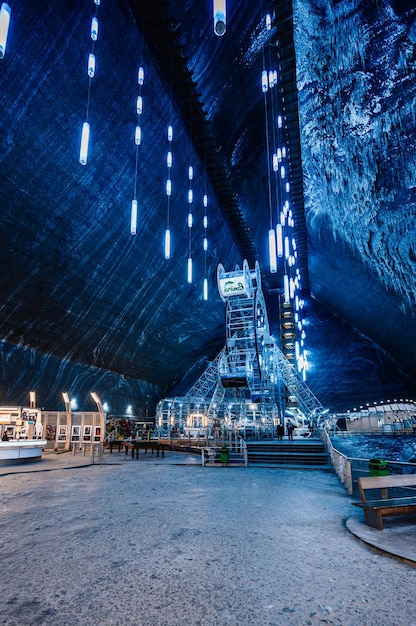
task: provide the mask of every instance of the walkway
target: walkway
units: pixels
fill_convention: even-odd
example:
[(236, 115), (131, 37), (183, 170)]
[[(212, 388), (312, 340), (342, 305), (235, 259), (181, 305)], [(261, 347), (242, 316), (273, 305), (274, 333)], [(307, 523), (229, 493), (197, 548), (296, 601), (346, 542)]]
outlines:
[(142, 454), (138, 461), (119, 453), (104, 453), (104, 464), (85, 467), (89, 458), (68, 454), (48, 455), (39, 463), (0, 469), (0, 557), (3, 575), (0, 587), (0, 624), (4, 626), (68, 626), (139, 626), (321, 626), (328, 623), (349, 626), (410, 626), (416, 624), (414, 596), (416, 567), (369, 548), (345, 528), (355, 511), (345, 490), (333, 473), (269, 468), (202, 468), (198, 457), (167, 452), (164, 459)]

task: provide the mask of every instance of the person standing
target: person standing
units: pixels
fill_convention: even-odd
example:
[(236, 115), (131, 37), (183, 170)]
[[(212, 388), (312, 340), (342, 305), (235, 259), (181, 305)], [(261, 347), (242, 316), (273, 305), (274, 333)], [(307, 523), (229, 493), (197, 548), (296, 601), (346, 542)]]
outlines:
[(288, 439), (291, 441), (293, 441), (293, 434), (295, 427), (291, 420), (289, 419), (286, 426), (287, 430)]

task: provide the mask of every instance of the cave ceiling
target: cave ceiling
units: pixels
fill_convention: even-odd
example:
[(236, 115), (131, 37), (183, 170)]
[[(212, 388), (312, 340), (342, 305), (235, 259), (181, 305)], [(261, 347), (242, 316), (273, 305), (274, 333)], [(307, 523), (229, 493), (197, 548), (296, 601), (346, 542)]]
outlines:
[[(267, 241), (269, 227), (278, 220), (277, 202), (269, 203), (275, 179), (267, 166), (266, 121), (270, 137), (277, 133), (289, 152), (286, 173), (295, 225), (309, 364), (308, 383), (321, 402), (334, 410), (387, 396), (416, 397), (415, 238), (416, 6), (403, 0), (292, 0), (228, 2), (227, 31), (221, 38), (213, 33), (211, 0), (101, 0), (98, 6), (91, 0), (23, 0), (10, 4), (12, 11), (6, 55), (0, 62), (0, 267), (1, 396), (10, 403), (21, 402), (35, 372), (47, 403), (53, 405), (65, 372), (65, 385), (85, 385), (89, 375), (105, 387), (105, 372), (114, 387), (124, 388), (126, 381), (140, 381), (138, 394), (156, 401), (159, 394), (183, 392), (223, 346), (225, 334), (224, 304), (215, 285), (219, 262), (229, 271), (247, 259), (251, 267), (259, 263), (272, 331), (279, 333), (278, 299), (283, 289), (283, 263), (274, 274), (269, 271)], [(265, 99), (260, 80), (263, 67), (279, 72), (273, 98)], [(172, 195), (167, 199), (167, 125), (173, 125)], [(79, 164), (81, 128), (87, 118), (91, 127), (87, 165)], [(194, 167), (192, 238), (187, 225), (190, 164)], [(140, 146), (135, 146), (136, 102), (139, 91), (143, 99)], [(203, 251), (203, 194), (208, 195), (208, 252)], [(137, 235), (129, 233), (132, 197), (138, 198)], [(164, 259), (164, 234), (168, 221), (172, 236), (171, 259)], [(95, 78), (87, 77), (87, 60), (92, 48), (96, 58)], [(95, 13), (99, 21), (98, 39), (92, 44), (89, 25)], [(193, 284), (187, 284), (187, 258), (191, 247), (194, 270)], [(143, 85), (137, 85), (138, 66), (146, 71)], [(203, 301), (203, 278), (208, 280), (209, 300)], [(264, 29), (266, 11), (272, 15), (272, 29)], [(285, 121), (278, 131), (277, 116)]]

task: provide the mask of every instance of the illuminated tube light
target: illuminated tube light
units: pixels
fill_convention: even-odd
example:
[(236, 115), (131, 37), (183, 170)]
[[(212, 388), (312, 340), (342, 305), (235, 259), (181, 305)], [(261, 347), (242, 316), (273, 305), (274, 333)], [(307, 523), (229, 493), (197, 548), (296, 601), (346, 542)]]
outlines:
[(285, 273), (284, 278), (284, 303), (287, 304), (290, 302), (289, 289), (289, 279), (287, 275)]
[(169, 142), (171, 142), (173, 138), (173, 127), (170, 125), (169, 124), (167, 131), (167, 137)]
[(203, 297), (204, 301), (207, 301), (208, 299), (208, 282), (207, 278), (204, 278), (203, 285)]
[(131, 211), (131, 220), (130, 231), (132, 235), (136, 235), (137, 231), (137, 200), (132, 200)]
[(188, 172), (188, 176), (189, 180), (192, 180), (193, 178), (193, 167), (191, 166), (189, 166)]
[(192, 189), (189, 189), (188, 192), (188, 203), (191, 204), (192, 204), (193, 200), (193, 193)]
[(94, 0), (94, 2), (98, 7), (100, 4), (100, 0)]
[(286, 182), (286, 192), (289, 193), (290, 191), (290, 183), (288, 182)]
[(267, 12), (265, 20), (266, 28), (267, 31), (271, 30), (272, 21), (271, 19), (271, 15), (268, 13)]
[(280, 171), (281, 178), (284, 179), (285, 177), (285, 168), (282, 164)]
[(226, 31), (226, 0), (213, 0), (213, 25), (214, 33), (218, 36), (223, 36)]
[(278, 171), (278, 156), (277, 154), (273, 154), (273, 171)]
[(95, 70), (96, 62), (95, 55), (92, 53), (89, 54), (88, 63), (88, 76), (91, 78), (93, 78), (95, 74)]
[(143, 85), (144, 81), (144, 69), (143, 67), (139, 67), (138, 72), (138, 83), (139, 85)]
[(294, 299), (295, 293), (295, 287), (294, 283), (293, 278), (290, 278), (289, 285), (290, 298), (293, 299)]
[(93, 17), (91, 23), (91, 39), (94, 41), (96, 41), (98, 37), (98, 19), (95, 17)]
[(140, 145), (141, 143), (141, 127), (138, 125), (135, 130), (135, 143), (136, 145)]
[(208, 225), (208, 219), (206, 215), (204, 215), (203, 224), (204, 229), (206, 229)]
[(278, 128), (282, 128), (282, 116), (279, 115), (277, 119), (278, 127)]
[(275, 85), (274, 77), (274, 73), (273, 70), (270, 70), (268, 75), (268, 79), (270, 88), (273, 88)]
[(203, 206), (206, 208), (208, 205), (208, 198), (207, 194), (204, 194), (203, 199)]
[(188, 258), (187, 273), (187, 280), (190, 285), (191, 285), (193, 276), (191, 275), (193, 274), (192, 259), (191, 257)]
[(166, 182), (166, 195), (169, 196), (171, 195), (172, 188), (171, 184), (171, 180), (169, 178)]
[(266, 70), (263, 70), (262, 72), (261, 79), (261, 83), (263, 93), (268, 91), (268, 75)]
[(165, 234), (165, 259), (170, 259), (171, 251), (171, 236), (170, 229), (166, 229)]
[(290, 254), (289, 245), (289, 238), (286, 236), (284, 239), (284, 246), (285, 258), (288, 259)]
[(0, 58), (4, 58), (6, 50), (7, 40), (10, 21), (11, 8), (7, 3), (3, 2), (1, 6), (0, 15)]
[(275, 233), (274, 229), (270, 229), (269, 232), (269, 262), (270, 272), (272, 273), (276, 273), (277, 271), (276, 242), (275, 235)]
[(203, 247), (204, 251), (207, 251), (208, 249), (208, 242), (206, 236), (203, 241)]
[(88, 157), (89, 140), (90, 132), (90, 126), (88, 122), (84, 122), (83, 124), (81, 142), (80, 150), (79, 161), (82, 165), (86, 165)]
[(188, 213), (188, 228), (192, 228), (193, 224), (193, 218), (192, 213)]
[(142, 114), (143, 108), (143, 101), (142, 96), (139, 95), (137, 98), (137, 114), (140, 115)]
[(172, 167), (172, 152), (170, 151), (168, 151), (167, 156), (167, 167), (170, 168)]
[(279, 224), (277, 224), (276, 227), (277, 251), (278, 258), (279, 257), (283, 257), (283, 235), (282, 226)]

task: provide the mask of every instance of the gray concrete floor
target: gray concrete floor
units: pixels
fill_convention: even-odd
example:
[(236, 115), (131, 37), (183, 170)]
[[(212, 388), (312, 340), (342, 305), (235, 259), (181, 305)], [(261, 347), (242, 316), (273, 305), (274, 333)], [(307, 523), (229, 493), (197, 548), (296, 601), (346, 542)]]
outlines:
[(348, 531), (345, 523), (356, 511), (349, 496), (334, 474), (317, 470), (305, 471), (265, 468), (202, 468), (198, 458), (168, 452), (164, 459), (144, 455), (137, 461), (123, 455), (105, 453), (103, 465), (84, 466), (87, 460), (69, 455), (45, 456), (41, 463), (0, 470), (0, 624), (10, 626), (49, 625), (60, 626), (137, 626), (310, 626), (329, 624), (348, 626), (416, 626), (415, 601), (416, 568), (368, 547)]

